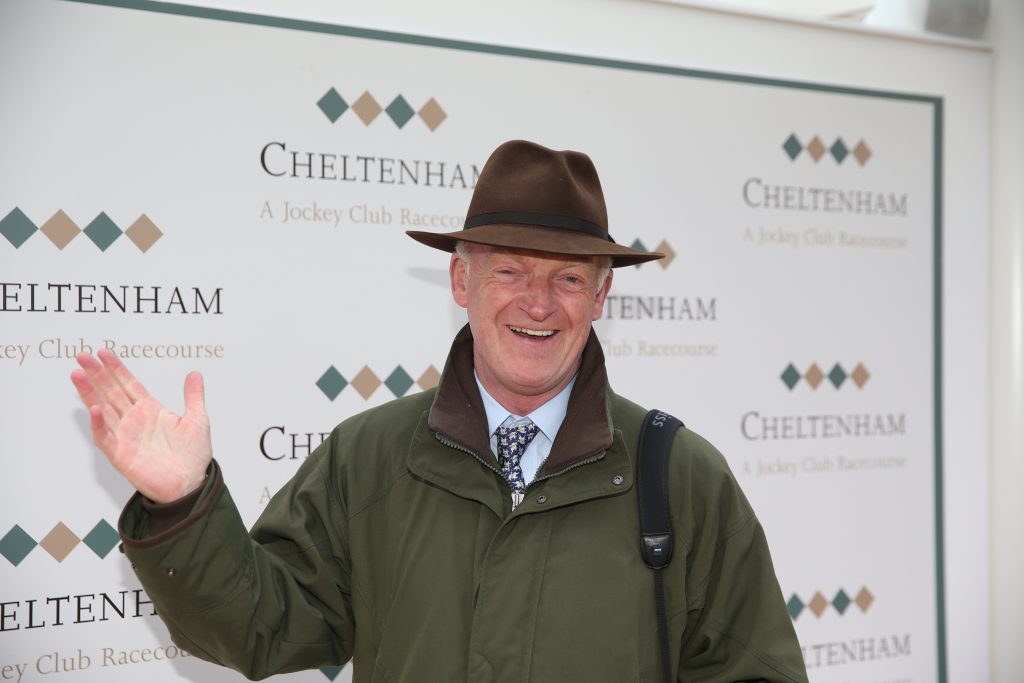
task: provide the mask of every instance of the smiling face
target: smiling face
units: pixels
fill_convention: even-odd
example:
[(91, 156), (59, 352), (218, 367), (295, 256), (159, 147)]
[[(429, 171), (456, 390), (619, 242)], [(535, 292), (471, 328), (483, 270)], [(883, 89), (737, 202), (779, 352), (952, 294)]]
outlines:
[(533, 251), (505, 249), (469, 244), (469, 267), (458, 253), (452, 255), (450, 272), (453, 296), (457, 304), (467, 309), (474, 340), (474, 361), (477, 374), (488, 392), (505, 408), (519, 415), (525, 415), (557, 394), (574, 377), (593, 321), (599, 319), (612, 279), (611, 271), (599, 266), (593, 258), (564, 256)]

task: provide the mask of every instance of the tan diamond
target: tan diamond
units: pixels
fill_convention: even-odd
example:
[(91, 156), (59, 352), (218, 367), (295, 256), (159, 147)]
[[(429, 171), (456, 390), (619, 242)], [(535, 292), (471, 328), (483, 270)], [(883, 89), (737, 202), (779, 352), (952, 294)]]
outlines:
[(852, 152), (854, 156), (863, 167), (872, 154), (870, 149), (862, 139), (855, 147)]
[(862, 588), (857, 595), (854, 601), (860, 608), (862, 612), (866, 612), (874, 601), (874, 597), (866, 587), (862, 587)]
[(826, 148), (818, 136), (816, 136), (806, 145), (806, 150), (814, 160), (816, 162), (826, 153)]
[(811, 385), (812, 389), (816, 389), (825, 377), (824, 373), (821, 370), (814, 362), (807, 371), (804, 376), (807, 382)]
[(351, 382), (351, 386), (355, 388), (366, 401), (383, 382), (365, 365), (362, 369)]
[(40, 227), (40, 231), (49, 238), (52, 243), (62, 250), (82, 231), (62, 210), (58, 210), (53, 216)]
[(79, 543), (80, 539), (62, 523), (58, 523), (39, 544), (45, 550), (55, 559), (61, 563), (67, 556)]
[(440, 378), (440, 374), (436, 368), (432, 365), (430, 365), (425, 372), (421, 375), (417, 381), (417, 383), (424, 391), (435, 387), (438, 385)]
[(863, 387), (870, 377), (870, 373), (865, 368), (862, 363), (859, 363), (852, 372), (850, 377), (860, 389)]
[(125, 231), (125, 235), (144, 253), (157, 241), (163, 236), (162, 232), (144, 213)]
[(828, 606), (828, 600), (818, 590), (808, 604), (808, 606), (818, 619)]
[(663, 239), (654, 250), (665, 254), (665, 258), (658, 260), (657, 262), (663, 269), (667, 269), (670, 264), (676, 257), (676, 253), (667, 241)]
[(446, 113), (440, 106), (433, 97), (417, 112), (419, 116), (433, 133), (447, 117)]
[(369, 92), (365, 91), (353, 104), (351, 108), (363, 122), (367, 126), (371, 124), (377, 117), (382, 112), (382, 108)]

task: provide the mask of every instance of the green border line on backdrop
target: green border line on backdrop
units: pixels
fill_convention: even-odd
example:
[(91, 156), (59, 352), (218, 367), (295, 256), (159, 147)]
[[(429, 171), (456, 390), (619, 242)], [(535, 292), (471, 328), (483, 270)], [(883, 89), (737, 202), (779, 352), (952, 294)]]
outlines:
[(260, 26), (480, 53), (720, 81), (924, 103), (933, 106), (934, 161), (933, 174), (933, 251), (934, 423), (935, 469), (934, 473), (938, 683), (947, 683), (947, 674), (945, 594), (942, 441), (942, 236), (943, 101), (942, 97), (725, 73), (505, 46), (347, 26), (150, 0), (66, 0), (66, 1)]

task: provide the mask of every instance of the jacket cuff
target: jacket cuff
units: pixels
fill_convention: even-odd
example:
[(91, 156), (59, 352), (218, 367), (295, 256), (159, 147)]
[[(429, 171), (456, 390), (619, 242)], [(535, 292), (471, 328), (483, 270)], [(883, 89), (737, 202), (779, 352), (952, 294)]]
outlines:
[(210, 462), (203, 486), (178, 500), (167, 503), (155, 503), (137, 492), (131, 497), (123, 510), (118, 523), (118, 532), (124, 544), (130, 547), (146, 548), (158, 544), (182, 532), (208, 511), (223, 483), (220, 468), (214, 460)]
[(158, 534), (148, 534), (149, 517), (140, 494), (134, 495), (118, 522), (125, 554), (157, 612), (165, 616), (205, 613), (215, 606), (233, 598), (247, 585), (247, 578), (252, 572), (252, 548), (246, 528), (222, 479), (219, 467), (214, 467), (192, 511), (184, 518)]

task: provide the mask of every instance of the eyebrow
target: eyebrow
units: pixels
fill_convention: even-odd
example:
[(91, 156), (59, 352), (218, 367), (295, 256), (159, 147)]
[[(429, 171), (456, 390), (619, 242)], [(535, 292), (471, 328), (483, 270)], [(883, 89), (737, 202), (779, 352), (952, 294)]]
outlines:
[[(564, 267), (569, 268), (583, 266), (592, 266), (597, 267), (597, 257), (589, 256), (584, 258), (588, 260), (577, 259), (569, 260), (560, 257), (554, 254), (552, 258), (534, 257), (543, 260), (553, 261), (558, 260), (564, 261)], [(532, 256), (529, 254), (524, 254), (512, 249), (495, 248), (490, 253), (495, 256), (504, 256), (509, 257), (519, 262), (524, 258)], [(535, 251), (531, 253), (544, 254), (553, 254), (553, 252), (547, 252)]]

